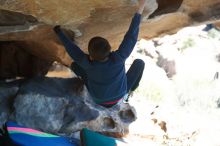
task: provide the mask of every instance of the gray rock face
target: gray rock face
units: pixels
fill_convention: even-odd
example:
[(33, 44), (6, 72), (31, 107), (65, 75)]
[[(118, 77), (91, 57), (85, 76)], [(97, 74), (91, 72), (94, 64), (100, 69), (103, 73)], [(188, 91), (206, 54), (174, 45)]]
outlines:
[(16, 111), (15, 116), (16, 114), (16, 119), (20, 124), (27, 125), (31, 127), (43, 130), (46, 130), (50, 132), (57, 132), (60, 128), (63, 122), (64, 113), (65, 107), (66, 106), (68, 102), (64, 99), (66, 98), (58, 97), (57, 98), (49, 97), (45, 96), (45, 95), (30, 93), (31, 94), (23, 94), (25, 95), (19, 94), (17, 97), (14, 104)]
[(27, 23), (36, 23), (37, 21), (38, 20), (33, 17), (34, 16), (29, 15), (25, 15), (17, 12), (13, 12), (5, 10), (0, 10), (0, 18), (2, 21), (0, 22), (0, 26), (12, 26), (25, 25)]
[(175, 60), (170, 60), (166, 58), (165, 58), (161, 55), (159, 55), (157, 63), (158, 66), (164, 69), (167, 74), (168, 78), (172, 78), (176, 73), (176, 64)]
[(1, 83), (0, 81), (0, 125), (1, 125), (6, 121), (8, 121), (6, 120), (10, 118), (9, 117), (12, 111), (13, 111), (13, 106), (12, 108), (13, 101), (19, 89), (19, 87), (17, 83), (11, 83), (13, 84), (7, 83)]
[(16, 98), (14, 103), (15, 113), (15, 118), (18, 123), (26, 126), (42, 130), (47, 132), (54, 133), (63, 133), (67, 134), (67, 135), (80, 130), (83, 128), (89, 128), (96, 131), (112, 134), (116, 136), (121, 136), (127, 133), (129, 124), (136, 119), (135, 110), (127, 104), (122, 104), (109, 109), (100, 106), (95, 104), (91, 99), (87, 93), (85, 88), (82, 96), (78, 96), (73, 92), (73, 88), (75, 81), (74, 79), (48, 78), (37, 77), (29, 80), (22, 84)]

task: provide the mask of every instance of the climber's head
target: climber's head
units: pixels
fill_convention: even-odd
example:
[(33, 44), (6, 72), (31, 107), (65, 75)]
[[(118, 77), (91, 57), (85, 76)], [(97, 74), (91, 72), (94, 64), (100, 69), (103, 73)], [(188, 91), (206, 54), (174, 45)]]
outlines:
[(109, 55), (111, 50), (111, 47), (109, 43), (105, 38), (100, 37), (96, 36), (98, 37), (94, 37), (89, 41), (88, 50), (89, 54), (92, 60), (98, 61), (102, 61), (106, 60), (106, 57), (107, 59)]

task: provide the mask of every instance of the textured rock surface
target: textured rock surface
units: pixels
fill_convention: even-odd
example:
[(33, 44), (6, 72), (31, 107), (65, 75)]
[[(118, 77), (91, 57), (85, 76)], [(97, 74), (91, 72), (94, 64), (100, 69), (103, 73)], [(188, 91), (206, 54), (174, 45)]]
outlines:
[(34, 128), (53, 133), (63, 133), (67, 135), (80, 130), (86, 127), (96, 131), (98, 131), (115, 136), (122, 136), (128, 133), (128, 128), (129, 124), (136, 120), (136, 114), (134, 108), (127, 104), (122, 104), (109, 109), (104, 108), (95, 104), (91, 99), (85, 89), (84, 95), (80, 96), (76, 96), (73, 91), (73, 86), (76, 80), (72, 79), (50, 78), (37, 77), (22, 82), (19, 88), (15, 85), (11, 86), (0, 83), (0, 118), (1, 124), (9, 118), (23, 125)]
[(23, 124), (24, 125), (28, 125), (29, 127), (33, 127), (39, 129), (48, 131), (52, 132), (56, 132), (59, 130), (63, 123), (64, 112), (65, 108), (63, 108), (67, 105), (67, 101), (63, 98), (58, 98), (56, 99), (37, 94), (36, 95), (32, 94), (26, 94), (24, 95), (20, 95), (16, 98), (14, 106), (15, 106), (16, 112), (16, 121)]
[[(128, 27), (131, 18), (136, 9), (138, 0), (111, 0), (107, 1), (97, 0), (84, 1), (62, 0), (46, 0), (48, 1), (38, 0), (33, 1), (27, 0), (4, 0), (0, 2), (0, 9), (8, 10), (10, 11), (0, 11), (0, 17), (1, 21), (0, 25), (0, 40), (4, 41), (15, 40), (24, 41), (24, 44), (28, 46), (30, 52), (45, 59), (56, 60), (65, 64), (70, 65), (71, 60), (57, 39), (51, 28), (55, 25), (58, 24), (62, 25), (72, 30), (75, 34), (75, 39), (79, 46), (86, 51), (88, 41), (92, 37), (97, 35), (105, 37), (109, 39), (114, 49), (116, 49), (121, 41)], [(197, 24), (214, 22), (220, 18), (220, 4), (219, 0), (170, 0), (149, 0), (148, 10), (150, 14), (150, 19), (146, 20), (142, 23), (140, 37), (147, 38), (151, 38), (162, 34), (173, 33), (177, 31), (180, 28), (191, 25), (197, 25)], [(144, 18), (147, 14), (145, 12)]]
[(167, 74), (168, 77), (171, 78), (176, 74), (176, 64), (175, 60), (170, 60), (166, 58), (165, 58), (161, 55), (160, 54), (157, 61), (157, 65), (162, 68), (164, 69)]
[(0, 125), (2, 125), (8, 118), (9, 120), (9, 117), (13, 110), (13, 108), (12, 104), (15, 97), (19, 89), (19, 83), (15, 83), (15, 81), (13, 84), (5, 83), (0, 82)]

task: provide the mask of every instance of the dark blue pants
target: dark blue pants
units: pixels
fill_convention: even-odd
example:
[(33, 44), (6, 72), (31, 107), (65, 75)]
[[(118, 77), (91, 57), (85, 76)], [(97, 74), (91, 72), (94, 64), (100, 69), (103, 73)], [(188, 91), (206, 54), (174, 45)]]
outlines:
[[(134, 61), (129, 69), (126, 74), (127, 78), (127, 92), (132, 91), (134, 91), (139, 85), (140, 80), (141, 80), (145, 65), (144, 61), (140, 59), (138, 59), (134, 60)], [(74, 62), (71, 65), (71, 70), (78, 76), (82, 78), (85, 83), (86, 87), (87, 85), (87, 75), (83, 68), (82, 69), (79, 65)]]
[(139, 85), (139, 83), (142, 77), (145, 66), (145, 65), (144, 61), (140, 59), (138, 59), (134, 60), (134, 61), (129, 69), (126, 74), (127, 78), (127, 92), (132, 91), (134, 91)]

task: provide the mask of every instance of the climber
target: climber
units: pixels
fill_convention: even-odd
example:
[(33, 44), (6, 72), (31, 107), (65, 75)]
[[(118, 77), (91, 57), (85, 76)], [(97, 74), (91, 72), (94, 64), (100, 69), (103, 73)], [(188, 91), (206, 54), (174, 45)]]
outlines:
[(147, 0), (140, 0), (139, 7), (138, 11), (135, 14), (130, 25), (129, 29), (125, 35), (123, 40), (119, 47), (119, 49), (111, 52), (111, 47), (108, 41), (103, 38), (98, 36), (93, 38), (89, 41), (88, 48), (89, 55), (86, 54), (64, 34), (60, 26), (55, 26), (54, 29), (55, 32), (64, 45), (68, 53), (72, 58), (75, 62), (72, 63), (71, 68), (75, 74), (81, 78), (84, 82), (93, 100), (98, 104), (108, 108), (119, 103), (124, 100), (124, 101), (128, 101), (129, 94), (137, 88), (141, 79), (143, 72), (145, 64), (141, 59), (135, 59), (130, 68), (126, 74), (125, 67), (125, 61), (131, 53), (138, 39), (139, 27), (141, 20), (141, 16), (147, 3)]

